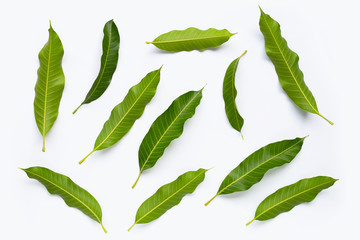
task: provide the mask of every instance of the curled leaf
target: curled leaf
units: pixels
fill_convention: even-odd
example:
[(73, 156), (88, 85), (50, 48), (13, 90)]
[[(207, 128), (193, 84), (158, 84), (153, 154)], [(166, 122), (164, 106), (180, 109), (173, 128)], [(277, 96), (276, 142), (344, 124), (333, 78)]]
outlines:
[(93, 150), (83, 159), (78, 163), (80, 164), (85, 161), (87, 157), (91, 155), (93, 152), (107, 148), (113, 145), (119, 141), (131, 128), (137, 119), (140, 118), (143, 113), (146, 106), (151, 100), (154, 96), (156, 92), (157, 87), (160, 80), (160, 68), (147, 74), (141, 81), (141, 82), (131, 88), (121, 103), (114, 107), (109, 118), (105, 123), (101, 131), (96, 140)]
[(281, 85), (284, 90), (292, 101), (300, 108), (305, 111), (316, 114), (324, 119), (332, 125), (332, 122), (319, 113), (315, 99), (313, 95), (305, 83), (303, 74), (298, 65), (299, 56), (288, 47), (287, 42), (281, 35), (280, 24), (266, 14), (260, 9), (261, 13), (260, 22), (259, 21), (260, 28), (265, 40), (265, 49), (266, 53), (274, 65), (276, 71)]
[(254, 219), (250, 221), (247, 225), (251, 223), (255, 220), (263, 221), (266, 220), (271, 219), (284, 212), (288, 212), (293, 208), (298, 205), (305, 202), (310, 202), (317, 196), (319, 192), (332, 186), (337, 180), (330, 177), (324, 176), (320, 176), (316, 177), (303, 179), (291, 185), (286, 186), (278, 190), (263, 200), (258, 207), (256, 211)]
[(183, 30), (174, 30), (159, 36), (151, 42), (147, 42), (147, 44), (153, 44), (158, 48), (166, 51), (173, 52), (186, 51), (199, 50), (203, 50), (209, 48), (217, 47), (228, 41), (230, 37), (234, 35), (234, 34), (225, 29), (219, 30), (212, 28), (205, 30), (200, 30), (191, 26), (190, 28)]
[(142, 203), (137, 212), (134, 224), (127, 230), (130, 231), (132, 227), (138, 224), (148, 223), (158, 218), (171, 208), (179, 204), (183, 197), (187, 194), (194, 192), (198, 185), (203, 181), (205, 177), (205, 173), (207, 170), (201, 168), (196, 171), (190, 171), (185, 173), (180, 176), (174, 181), (163, 186), (158, 189), (157, 192)]
[(285, 140), (269, 144), (266, 146), (261, 148), (253, 153), (244, 160), (234, 169), (227, 175), (221, 184), (216, 195), (208, 201), (205, 205), (207, 205), (216, 197), (223, 194), (230, 194), (235, 192), (244, 191), (261, 181), (266, 172), (273, 168), (281, 166), (292, 161), (301, 149), (305, 138), (297, 138), (290, 140)]
[(154, 122), (145, 136), (141, 144), (138, 152), (140, 172), (138, 177), (132, 188), (135, 187), (143, 171), (152, 167), (156, 164), (157, 161), (163, 154), (168, 145), (175, 139), (181, 136), (183, 129), (186, 120), (192, 117), (195, 113), (196, 108), (200, 103), (202, 96), (202, 89), (198, 91), (190, 91), (176, 98), (166, 111), (159, 116)]
[(21, 169), (26, 173), (29, 178), (35, 179), (45, 186), (49, 193), (52, 194), (59, 195), (65, 202), (68, 206), (76, 208), (92, 219), (99, 222), (105, 233), (107, 233), (102, 223), (102, 211), (100, 206), (96, 199), (87, 191), (76, 184), (68, 177), (58, 173), (54, 172), (49, 169), (42, 167), (31, 167), (26, 169)]
[(100, 71), (90, 90), (89, 91), (84, 100), (79, 107), (74, 110), (73, 114), (83, 105), (91, 102), (97, 99), (105, 92), (109, 85), (112, 79), (112, 77), (117, 67), (120, 41), (119, 33), (116, 25), (113, 20), (109, 20), (105, 25), (103, 30), (104, 36), (102, 44), (103, 54), (101, 58), (101, 62)]
[(244, 123), (244, 120), (240, 115), (237, 108), (235, 100), (236, 100), (237, 92), (235, 85), (235, 76), (239, 61), (242, 56), (246, 54), (246, 50), (241, 56), (233, 61), (229, 66), (226, 72), (223, 83), (223, 97), (225, 104), (225, 111), (230, 124), (233, 128), (239, 132), (241, 132), (241, 129)]

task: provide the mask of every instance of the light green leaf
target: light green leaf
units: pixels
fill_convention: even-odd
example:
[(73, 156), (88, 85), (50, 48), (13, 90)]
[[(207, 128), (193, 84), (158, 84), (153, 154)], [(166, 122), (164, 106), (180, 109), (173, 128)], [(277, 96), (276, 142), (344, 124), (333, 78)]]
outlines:
[(45, 152), (45, 137), (46, 135), (52, 127), (56, 119), (57, 119), (60, 102), (65, 84), (65, 78), (62, 67), (62, 59), (64, 54), (64, 50), (61, 41), (59, 37), (50, 24), (48, 41), (39, 53), (40, 66), (38, 70), (38, 78), (35, 87), (35, 91), (34, 110), (36, 123), (40, 132), (43, 137), (43, 146), (42, 151)]
[(200, 103), (202, 96), (202, 89), (198, 91), (190, 91), (182, 95), (175, 99), (168, 109), (157, 118), (152, 125), (143, 140), (140, 146), (138, 155), (139, 159), (140, 172), (138, 177), (132, 188), (135, 187), (143, 171), (154, 166), (157, 161), (163, 154), (167, 146), (175, 139), (181, 136), (183, 129), (186, 120), (192, 117), (195, 113), (196, 108)]
[(58, 173), (52, 171), (46, 168), (42, 167), (30, 167), (32, 168), (22, 169), (29, 177), (35, 179), (44, 185), (50, 194), (59, 195), (65, 202), (68, 206), (76, 208), (83, 212), (87, 216), (96, 221), (101, 225), (105, 233), (107, 233), (102, 223), (102, 211), (100, 206), (96, 199), (87, 191), (76, 184), (68, 177)]
[(244, 123), (244, 120), (240, 115), (237, 108), (235, 100), (236, 100), (237, 92), (235, 85), (235, 76), (239, 61), (242, 56), (246, 54), (246, 50), (241, 56), (233, 61), (229, 66), (226, 72), (223, 83), (223, 97), (225, 104), (225, 111), (228, 119), (232, 127), (236, 130), (241, 133), (241, 129)]
[(161, 68), (147, 74), (141, 81), (141, 82), (131, 88), (121, 103), (114, 107), (109, 118), (105, 123), (102, 130), (97, 138), (93, 149), (84, 159), (79, 162), (80, 164), (85, 161), (85, 159), (93, 153), (93, 152), (107, 148), (113, 145), (119, 141), (131, 128), (136, 120), (141, 117), (147, 104), (149, 103), (154, 96), (156, 92), (157, 87), (160, 80), (160, 74)]
[(204, 205), (208, 205), (216, 196), (224, 194), (230, 194), (235, 192), (244, 191), (248, 189), (255, 184), (261, 181), (261, 180), (267, 171), (273, 168), (281, 166), (292, 161), (301, 150), (303, 142), (306, 137), (302, 138), (297, 138), (290, 140), (285, 140), (269, 144), (266, 146), (261, 148), (253, 153), (244, 160), (225, 177), (216, 195)]
[(83, 105), (91, 102), (97, 99), (105, 92), (109, 85), (112, 79), (112, 77), (117, 67), (120, 41), (119, 33), (116, 25), (113, 20), (109, 20), (105, 25), (103, 30), (104, 36), (102, 44), (103, 54), (101, 58), (101, 62), (100, 71), (97, 77), (88, 93), (83, 101), (78, 108), (76, 108), (73, 114)]
[(298, 205), (305, 202), (310, 202), (317, 196), (319, 192), (332, 186), (337, 180), (330, 177), (324, 176), (319, 176), (317, 177), (303, 179), (291, 185), (282, 188), (270, 195), (261, 202), (256, 211), (254, 219), (250, 221), (247, 225), (248, 225), (255, 220), (263, 221), (266, 220), (271, 219), (284, 212), (288, 212), (293, 208)]
[(185, 30), (176, 30), (163, 34), (159, 36), (151, 42), (145, 42), (148, 44), (153, 44), (158, 48), (166, 51), (173, 52), (186, 51), (199, 50), (203, 50), (209, 48), (217, 47), (228, 41), (230, 37), (234, 35), (225, 29), (219, 30), (212, 28), (205, 30), (200, 30), (196, 28), (191, 27)]
[(304, 76), (298, 65), (299, 56), (288, 47), (287, 42), (281, 35), (280, 24), (266, 14), (261, 9), (261, 15), (259, 24), (261, 32), (263, 33), (265, 41), (265, 49), (266, 53), (273, 63), (282, 87), (289, 97), (297, 106), (305, 111), (316, 114), (323, 118), (332, 125), (334, 124), (319, 113), (315, 99), (313, 95), (304, 82)]
[(148, 223), (158, 218), (171, 208), (179, 204), (183, 197), (187, 194), (194, 192), (198, 185), (203, 181), (205, 177), (205, 173), (207, 170), (201, 168), (196, 171), (190, 171), (185, 173), (180, 176), (174, 181), (163, 186), (158, 189), (157, 192), (142, 203), (137, 212), (134, 224), (127, 230), (130, 231), (132, 227), (138, 224)]

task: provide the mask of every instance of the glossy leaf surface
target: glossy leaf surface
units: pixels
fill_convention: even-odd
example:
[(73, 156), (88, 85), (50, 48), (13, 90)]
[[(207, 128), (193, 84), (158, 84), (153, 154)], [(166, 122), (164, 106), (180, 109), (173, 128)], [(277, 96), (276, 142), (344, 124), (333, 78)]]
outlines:
[(142, 203), (137, 212), (134, 224), (129, 228), (129, 232), (132, 227), (136, 224), (148, 223), (158, 218), (171, 208), (179, 204), (183, 197), (187, 194), (194, 192), (197, 187), (204, 179), (206, 170), (201, 168), (196, 171), (190, 171), (185, 173), (180, 176), (174, 181), (163, 186), (158, 189), (156, 193)]
[(237, 108), (236, 101), (237, 91), (235, 85), (235, 78), (236, 72), (240, 58), (245, 54), (246, 54), (246, 50), (241, 56), (233, 61), (229, 66), (226, 72), (223, 83), (223, 97), (225, 104), (225, 111), (229, 122), (233, 128), (239, 132), (241, 132), (241, 129), (244, 123), (244, 120), (240, 115)]
[(303, 74), (298, 65), (299, 56), (288, 47), (287, 42), (281, 35), (280, 24), (266, 14), (261, 9), (261, 15), (259, 24), (261, 32), (263, 33), (265, 41), (265, 49), (266, 53), (274, 65), (281, 85), (284, 90), (292, 101), (300, 108), (305, 111), (319, 115), (331, 124), (334, 124), (319, 113), (315, 99), (313, 95), (305, 83)]
[(256, 211), (254, 219), (246, 224), (248, 225), (255, 220), (263, 221), (266, 220), (271, 219), (284, 212), (288, 212), (293, 208), (301, 203), (310, 202), (317, 196), (319, 192), (332, 186), (337, 180), (330, 177), (324, 176), (319, 176), (317, 177), (303, 179), (291, 185), (282, 188), (270, 195), (261, 202)]
[(261, 148), (253, 153), (244, 160), (234, 169), (227, 175), (221, 184), (217, 193), (214, 197), (205, 204), (207, 206), (216, 196), (223, 194), (230, 194), (235, 192), (244, 191), (248, 189), (255, 184), (261, 181), (266, 172), (273, 168), (278, 167), (290, 162), (294, 159), (301, 149), (305, 138), (297, 138), (290, 140), (285, 140), (273, 143)]
[(87, 191), (76, 184), (68, 177), (58, 173), (54, 172), (49, 169), (42, 167), (31, 167), (26, 169), (21, 169), (26, 173), (29, 178), (35, 179), (45, 186), (49, 193), (60, 196), (65, 202), (68, 206), (76, 208), (83, 212), (87, 216), (101, 224), (102, 227), (106, 234), (106, 231), (102, 223), (102, 211), (100, 206), (96, 199)]
[(140, 176), (143, 171), (152, 167), (156, 164), (157, 161), (163, 154), (168, 145), (175, 139), (181, 136), (185, 122), (195, 114), (196, 107), (199, 105), (202, 97), (202, 89), (198, 91), (190, 91), (176, 98), (166, 111), (159, 116), (153, 123), (141, 144), (138, 152), (140, 172), (138, 178), (132, 188), (134, 188)]
[(73, 113), (74, 113), (83, 105), (91, 102), (97, 99), (105, 92), (109, 85), (112, 79), (112, 77), (116, 69), (118, 61), (119, 50), (120, 42), (120, 38), (118, 30), (116, 25), (112, 19), (105, 24), (103, 31), (104, 35), (102, 44), (103, 54), (101, 58), (101, 64), (99, 73), (91, 88), (86, 96), (84, 100), (81, 104)]
[(158, 85), (160, 80), (160, 74), (161, 68), (147, 74), (141, 81), (141, 82), (131, 88), (121, 103), (114, 107), (109, 118), (105, 123), (102, 130), (97, 138), (95, 143), (94, 148), (84, 159), (79, 162), (80, 164), (90, 155), (95, 151), (104, 149), (109, 147), (113, 145), (119, 141), (131, 128), (137, 119), (140, 118), (143, 113), (146, 106), (151, 100), (154, 96)]
[(191, 27), (185, 30), (176, 30), (163, 34), (159, 36), (151, 42), (146, 42), (149, 44), (153, 44), (158, 48), (166, 51), (173, 52), (186, 51), (199, 50), (203, 50), (209, 48), (217, 47), (228, 41), (230, 37), (234, 35), (225, 29), (219, 30), (212, 28), (205, 30), (200, 30), (196, 28)]
[(63, 46), (59, 37), (50, 24), (49, 33), (49, 37), (48, 41), (40, 51), (39, 56), (40, 66), (38, 70), (38, 77), (35, 87), (34, 114), (37, 126), (43, 138), (43, 146), (42, 151), (45, 152), (45, 137), (46, 135), (52, 127), (57, 118), (60, 102), (65, 84), (65, 78), (62, 67), (62, 60), (64, 53)]

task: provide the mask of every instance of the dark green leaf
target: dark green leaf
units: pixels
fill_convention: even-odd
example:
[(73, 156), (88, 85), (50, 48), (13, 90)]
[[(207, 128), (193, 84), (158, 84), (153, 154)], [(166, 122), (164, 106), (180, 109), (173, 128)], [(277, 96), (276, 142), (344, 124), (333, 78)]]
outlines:
[(120, 41), (120, 38), (117, 27), (113, 20), (109, 20), (105, 25), (103, 30), (104, 34), (103, 43), (102, 41), (103, 54), (101, 58), (101, 64), (99, 73), (91, 88), (86, 96), (84, 101), (80, 105), (73, 113), (73, 114), (83, 105), (91, 102), (97, 99), (105, 92), (109, 85), (112, 79), (112, 77), (117, 67)]
[(175, 139), (181, 136), (183, 129), (186, 120), (192, 117), (195, 113), (196, 108), (200, 103), (202, 96), (202, 89), (199, 91), (191, 91), (186, 93), (175, 99), (168, 109), (157, 118), (152, 125), (143, 140), (140, 146), (138, 155), (139, 157), (139, 161), (140, 173), (132, 188), (134, 188), (143, 171), (154, 166), (157, 161), (163, 154), (167, 146)]
[(171, 208), (179, 204), (183, 197), (187, 194), (194, 192), (197, 187), (204, 179), (206, 170), (201, 168), (196, 171), (190, 171), (185, 173), (180, 176), (174, 181), (163, 186), (158, 189), (156, 193), (142, 203), (137, 212), (134, 224), (127, 230), (130, 231), (135, 224), (139, 224), (148, 223), (158, 218)]
[(235, 76), (238, 64), (240, 59), (247, 51), (245, 51), (241, 56), (233, 61), (229, 66), (226, 72), (223, 83), (223, 97), (225, 104), (225, 111), (228, 119), (232, 127), (239, 132), (241, 132), (241, 129), (244, 123), (243, 119), (240, 115), (237, 108), (235, 100), (236, 100), (237, 92), (235, 85)]
[(260, 25), (260, 29), (264, 36), (266, 53), (273, 63), (282, 87), (289, 97), (297, 106), (305, 111), (316, 114), (323, 118), (332, 125), (334, 124), (319, 113), (315, 99), (313, 95), (305, 83), (303, 74), (298, 65), (299, 56), (288, 47), (287, 42), (281, 35), (280, 24), (266, 14), (261, 9), (261, 15), (259, 25)]
[(255, 184), (261, 181), (261, 180), (267, 171), (273, 168), (278, 167), (291, 162), (300, 151), (305, 138), (296, 138), (291, 140), (285, 140), (273, 143), (261, 148), (253, 153), (244, 160), (225, 177), (216, 195), (204, 205), (208, 205), (216, 196), (223, 194), (230, 194), (235, 192), (244, 191), (248, 189)]
[(254, 219), (250, 221), (247, 225), (256, 220), (262, 221), (274, 218), (281, 213), (290, 211), (291, 209), (300, 204), (306, 202), (310, 202), (317, 196), (319, 192), (332, 186), (337, 180), (330, 177), (324, 176), (312, 177), (314, 178), (303, 179), (291, 185), (282, 188), (270, 195), (261, 202), (256, 211)]
[(63, 199), (68, 206), (73, 207), (78, 209), (88, 216), (92, 219), (98, 222), (102, 227), (105, 233), (107, 233), (102, 223), (102, 211), (100, 206), (96, 199), (87, 191), (76, 184), (68, 177), (58, 173), (52, 171), (46, 168), (42, 167), (30, 167), (32, 168), (22, 169), (27, 174), (29, 178), (35, 179), (41, 183), (45, 186), (49, 193), (53, 194), (58, 195)]

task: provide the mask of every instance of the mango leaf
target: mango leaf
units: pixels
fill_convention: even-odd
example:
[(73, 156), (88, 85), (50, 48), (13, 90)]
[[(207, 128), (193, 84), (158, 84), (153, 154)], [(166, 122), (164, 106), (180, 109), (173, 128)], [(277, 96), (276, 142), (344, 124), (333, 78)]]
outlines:
[(179, 204), (183, 197), (187, 194), (194, 192), (198, 185), (203, 181), (205, 177), (205, 173), (207, 170), (201, 168), (196, 171), (190, 171), (185, 173), (180, 176), (174, 181), (163, 186), (158, 189), (157, 192), (142, 203), (137, 212), (134, 224), (127, 230), (129, 231), (137, 224), (148, 223), (158, 218), (171, 208)]
[(241, 133), (241, 129), (244, 123), (244, 119), (241, 117), (238, 111), (235, 100), (237, 95), (237, 91), (235, 85), (235, 76), (239, 61), (242, 56), (245, 55), (247, 51), (245, 51), (240, 57), (236, 59), (231, 63), (227, 69), (224, 79), (223, 84), (223, 97), (225, 104), (225, 111), (229, 122), (234, 129)]
[(317, 195), (321, 191), (328, 188), (334, 184), (337, 180), (330, 177), (324, 176), (319, 176), (311, 178), (303, 179), (291, 185), (286, 186), (278, 190), (263, 200), (258, 207), (256, 211), (254, 219), (245, 225), (248, 225), (255, 220), (263, 221), (266, 220), (271, 219), (284, 212), (288, 212), (293, 208), (298, 205), (305, 202), (311, 202)]
[(176, 98), (166, 111), (159, 116), (153, 123), (141, 144), (138, 152), (140, 172), (138, 177), (132, 188), (135, 187), (143, 171), (154, 166), (157, 161), (163, 154), (168, 145), (175, 139), (181, 136), (183, 129), (186, 120), (192, 117), (195, 113), (196, 108), (200, 103), (202, 96), (202, 89), (198, 91), (190, 91)]
[(65, 84), (65, 78), (62, 67), (62, 60), (64, 53), (63, 46), (59, 37), (52, 27), (50, 22), (49, 37), (48, 41), (44, 46), (39, 53), (40, 66), (38, 70), (38, 77), (35, 88), (34, 112), (37, 126), (43, 138), (43, 146), (42, 151), (45, 152), (45, 137), (46, 135), (52, 127), (56, 119), (57, 119), (60, 102)]
[(289, 97), (298, 107), (305, 111), (319, 115), (321, 117), (332, 125), (334, 124), (319, 113), (315, 99), (313, 95), (305, 83), (303, 74), (298, 65), (299, 56), (288, 47), (287, 42), (281, 35), (280, 24), (266, 14), (260, 9), (261, 13), (260, 21), (259, 23), (261, 32), (263, 33), (265, 41), (265, 49), (266, 53), (273, 63), (282, 87)]
[(101, 62), (100, 71), (90, 90), (89, 91), (84, 100), (73, 112), (74, 115), (78, 109), (83, 105), (91, 102), (97, 99), (105, 92), (109, 85), (112, 79), (112, 77), (117, 67), (120, 41), (119, 33), (116, 25), (112, 19), (105, 24), (103, 31), (104, 35), (102, 45), (103, 50), (103, 54), (101, 58)]
[(141, 81), (141, 82), (131, 88), (121, 103), (114, 107), (109, 118), (105, 123), (101, 131), (96, 140), (93, 150), (83, 159), (78, 163), (80, 164), (85, 161), (87, 157), (91, 155), (93, 152), (107, 148), (113, 145), (119, 141), (131, 128), (136, 120), (141, 117), (147, 104), (149, 103), (154, 96), (156, 92), (157, 87), (160, 80), (160, 75), (161, 67), (159, 69), (151, 72), (146, 75)]
[(290, 140), (285, 140), (269, 144), (266, 146), (261, 148), (250, 155), (228, 174), (222, 182), (216, 195), (208, 201), (205, 205), (206, 206), (216, 197), (223, 194), (230, 194), (236, 192), (248, 190), (253, 185), (261, 181), (261, 180), (267, 171), (273, 168), (281, 166), (292, 161), (299, 152), (301, 150), (303, 142), (306, 137), (302, 138), (297, 138)]
[(26, 169), (21, 169), (26, 173), (29, 178), (35, 179), (45, 186), (50, 194), (59, 195), (65, 202), (68, 206), (76, 208), (92, 219), (99, 222), (105, 233), (107, 233), (102, 223), (102, 211), (100, 206), (96, 199), (87, 191), (76, 184), (68, 177), (43, 167), (31, 167)]
[(158, 48), (166, 51), (173, 52), (186, 51), (199, 50), (203, 50), (209, 48), (217, 47), (228, 41), (231, 36), (236, 35), (232, 33), (225, 29), (219, 30), (212, 28), (205, 30), (200, 30), (196, 28), (191, 27), (185, 30), (176, 30), (163, 34), (159, 36), (151, 42), (145, 42), (148, 44), (153, 44)]

